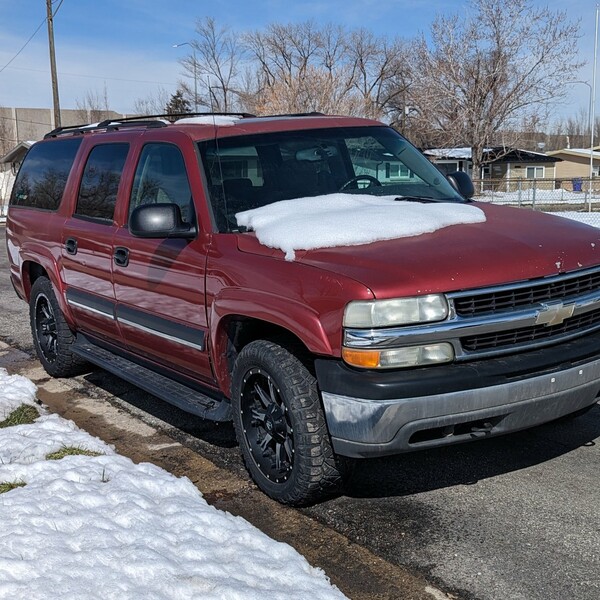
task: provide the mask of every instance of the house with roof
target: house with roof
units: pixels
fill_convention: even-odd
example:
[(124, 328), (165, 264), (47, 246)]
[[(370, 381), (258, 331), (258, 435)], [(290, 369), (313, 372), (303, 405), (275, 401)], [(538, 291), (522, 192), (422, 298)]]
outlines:
[(556, 165), (563, 160), (559, 157), (521, 149), (501, 147), (485, 148), (483, 159), (484, 164), (479, 175), (472, 172), (471, 148), (440, 148), (424, 150), (424, 154), (445, 174), (455, 171), (465, 171), (475, 180), (483, 180), (546, 179), (556, 179)]
[(589, 178), (590, 174), (590, 159), (591, 157), (593, 176), (598, 177), (600, 174), (600, 147), (596, 147), (590, 156), (590, 149), (582, 148), (569, 148), (548, 152), (548, 156), (559, 158), (560, 162), (556, 166), (556, 178), (561, 179)]

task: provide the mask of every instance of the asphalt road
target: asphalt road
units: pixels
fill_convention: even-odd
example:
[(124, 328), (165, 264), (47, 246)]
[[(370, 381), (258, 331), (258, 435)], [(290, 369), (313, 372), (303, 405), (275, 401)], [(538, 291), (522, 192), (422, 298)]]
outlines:
[[(598, 483), (600, 460), (600, 406), (596, 405), (588, 414), (567, 422), (554, 423), (501, 438), (380, 460), (359, 461), (343, 496), (302, 511), (390, 562), (407, 567), (456, 598), (490, 600), (598, 600), (600, 596), (600, 493)], [(208, 459), (240, 476), (246, 476), (237, 451), (231, 426), (204, 422), (172, 408), (105, 373), (96, 371), (85, 376), (85, 382), (117, 396), (147, 422), (167, 424), (170, 434)], [(32, 353), (26, 305), (17, 299), (9, 283), (4, 248), (4, 230), (0, 225), (0, 339), (24, 351)]]

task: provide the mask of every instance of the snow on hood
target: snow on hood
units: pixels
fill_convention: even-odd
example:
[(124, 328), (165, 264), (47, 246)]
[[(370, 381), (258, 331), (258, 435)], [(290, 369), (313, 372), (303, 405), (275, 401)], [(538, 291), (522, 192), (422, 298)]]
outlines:
[(327, 195), (280, 201), (266, 206), (237, 213), (236, 217), (238, 225), (254, 230), (260, 243), (266, 246), (284, 251), (286, 260), (294, 260), (296, 250), (309, 250), (342, 246), (353, 246), (379, 241), (420, 235), (453, 225), (484, 222), (486, 218), (482, 210), (470, 205), (455, 203), (422, 203), (397, 200), (397, 196), (374, 196), (362, 194), (349, 194), (338, 193)]

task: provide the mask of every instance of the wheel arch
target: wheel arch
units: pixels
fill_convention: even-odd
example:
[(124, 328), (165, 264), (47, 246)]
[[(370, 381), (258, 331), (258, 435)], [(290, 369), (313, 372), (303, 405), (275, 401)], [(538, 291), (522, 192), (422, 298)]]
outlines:
[(231, 375), (235, 361), (242, 349), (250, 343), (257, 340), (264, 340), (273, 342), (285, 348), (299, 359), (306, 366), (308, 370), (314, 373), (314, 360), (315, 354), (296, 333), (279, 323), (240, 314), (232, 313), (221, 318), (214, 332), (212, 341), (213, 349), (215, 375), (223, 392), (229, 397), (231, 392)]
[(73, 326), (72, 316), (64, 296), (64, 287), (60, 278), (57, 265), (53, 258), (49, 258), (41, 254), (34, 257), (24, 256), (21, 266), (21, 279), (25, 300), (29, 303), (31, 299), (31, 290), (36, 280), (40, 277), (46, 277), (51, 283), (54, 289), (56, 299), (68, 323)]

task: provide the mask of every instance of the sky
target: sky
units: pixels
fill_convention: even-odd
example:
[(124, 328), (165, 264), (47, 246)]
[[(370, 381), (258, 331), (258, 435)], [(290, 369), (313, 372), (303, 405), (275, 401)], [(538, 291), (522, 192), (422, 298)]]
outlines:
[[(260, 29), (273, 22), (289, 23), (313, 19), (318, 23), (334, 22), (350, 28), (365, 27), (380, 35), (410, 39), (422, 32), (426, 34), (435, 14), (468, 14), (469, 0), (304, 0), (300, 2), (292, 0), (214, 0), (210, 2), (187, 0), (101, 0), (63, 0), (54, 20), (56, 53), (61, 108), (76, 108), (89, 92), (102, 95), (105, 88), (112, 108), (118, 112), (132, 113), (136, 99), (155, 96), (161, 88), (172, 94), (183, 76), (182, 68), (178, 61), (185, 56), (190, 47), (172, 47), (193, 39), (196, 20), (208, 16), (213, 17), (219, 25), (228, 26), (237, 31)], [(0, 0), (0, 106), (47, 108), (52, 106), (45, 0)], [(531, 0), (535, 6), (548, 6), (553, 10), (568, 10), (569, 19), (581, 19), (582, 39), (576, 40), (581, 58), (589, 63), (572, 79), (592, 82), (595, 12), (593, 0), (571, 0), (568, 4), (558, 0)], [(582, 84), (567, 84), (570, 89), (568, 101), (556, 111), (562, 115), (588, 109), (590, 89)], [(41, 28), (21, 53), (5, 67), (42, 22)]]

